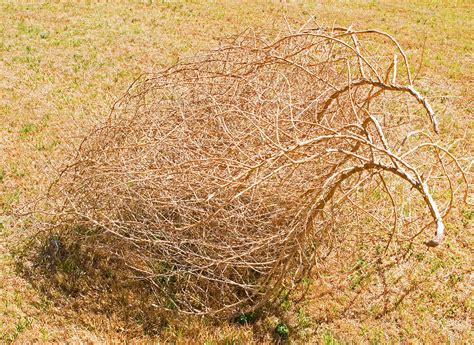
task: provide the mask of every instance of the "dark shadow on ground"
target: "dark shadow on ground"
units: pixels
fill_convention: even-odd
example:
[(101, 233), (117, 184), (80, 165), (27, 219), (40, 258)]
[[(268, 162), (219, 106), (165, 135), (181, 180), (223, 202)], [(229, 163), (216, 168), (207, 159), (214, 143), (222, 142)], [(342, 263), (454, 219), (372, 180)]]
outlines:
[(170, 318), (176, 317), (173, 313), (167, 312), (156, 305), (154, 292), (149, 290), (142, 282), (129, 277), (123, 264), (120, 260), (105, 256), (81, 243), (68, 243), (58, 236), (49, 236), (39, 241), (39, 245), (22, 249), (16, 256), (17, 268), (19, 274), (29, 282), (49, 302), (63, 311), (65, 315), (89, 329), (96, 327), (102, 323), (107, 323), (100, 328), (108, 328), (115, 327), (117, 332), (130, 337), (148, 335), (152, 337), (158, 335), (167, 327)]

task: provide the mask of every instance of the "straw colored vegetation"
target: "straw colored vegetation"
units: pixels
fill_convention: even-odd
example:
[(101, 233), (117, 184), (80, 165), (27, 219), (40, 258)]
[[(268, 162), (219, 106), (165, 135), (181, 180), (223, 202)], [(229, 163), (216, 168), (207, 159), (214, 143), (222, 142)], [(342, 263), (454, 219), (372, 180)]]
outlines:
[[(473, 7), (462, 1), (407, 3), (350, 2), (250, 4), (189, 2), (109, 5), (61, 4), (1, 4), (0, 86), (0, 342), (122, 342), (235, 343), (290, 342), (299, 343), (472, 342), (472, 212), (469, 185), (471, 179), (473, 122), (470, 107), (472, 64)], [(242, 32), (247, 27), (254, 28), (228, 39), (220, 38)], [(371, 28), (389, 32), (393, 38)]]

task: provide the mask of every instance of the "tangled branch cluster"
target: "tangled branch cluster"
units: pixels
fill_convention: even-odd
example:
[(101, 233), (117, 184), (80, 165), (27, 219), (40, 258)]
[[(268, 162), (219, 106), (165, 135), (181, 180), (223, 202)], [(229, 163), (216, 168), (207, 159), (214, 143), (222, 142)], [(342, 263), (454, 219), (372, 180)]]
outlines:
[(438, 132), (438, 122), (428, 102), (414, 87), (405, 53), (391, 36), (375, 30), (358, 31), (342, 28), (320, 28), (287, 34), (275, 40), (268, 40), (252, 31), (222, 41), (219, 48), (201, 53), (186, 63), (180, 63), (160, 73), (142, 75), (117, 103), (107, 121), (89, 134), (51, 192), (58, 204), (55, 224), (68, 227), (72, 233), (94, 239), (108, 254), (121, 258), (129, 269), (152, 286), (165, 307), (191, 313), (219, 313), (258, 307), (278, 295), (283, 287), (291, 287), (307, 275), (334, 228), (358, 224), (347, 229), (381, 228), (388, 236), (387, 246), (396, 236), (402, 240), (411, 240), (429, 229), (436, 229), (435, 236), (426, 244), (433, 246), (440, 244), (444, 230), (442, 217), (450, 208), (449, 202), (441, 210), (436, 203), (426, 181), (450, 180), (446, 167), (457, 164), (451, 154), (435, 143), (428, 132)]

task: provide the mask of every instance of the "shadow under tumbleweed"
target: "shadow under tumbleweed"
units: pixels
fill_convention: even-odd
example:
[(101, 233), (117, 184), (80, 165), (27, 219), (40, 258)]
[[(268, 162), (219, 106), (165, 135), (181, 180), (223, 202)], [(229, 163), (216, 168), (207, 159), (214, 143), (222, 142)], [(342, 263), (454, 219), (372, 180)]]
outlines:
[[(407, 244), (401, 249), (396, 249), (397, 255), (383, 255), (363, 242), (351, 241), (347, 239), (322, 259), (305, 281), (289, 292), (280, 295), (277, 302), (251, 313), (237, 314), (226, 323), (235, 329), (245, 327), (252, 332), (251, 338), (258, 343), (272, 341), (276, 343), (286, 343), (288, 338), (277, 333), (278, 326), (288, 328), (291, 340), (303, 342), (316, 336), (317, 332), (328, 325), (356, 319), (362, 322), (372, 322), (389, 316), (405, 304), (419, 303), (422, 308), (424, 302), (420, 300), (420, 295), (430, 293), (426, 286), (436, 278), (428, 263), (437, 255), (425, 247)], [(169, 328), (177, 330), (188, 327), (187, 322), (209, 326), (216, 332), (226, 327), (217, 319), (192, 316), (186, 317), (170, 310), (162, 296), (147, 283), (134, 278), (121, 259), (102, 254), (96, 245), (102, 241), (95, 239), (93, 243), (72, 243), (57, 235), (51, 235), (40, 240), (35, 248), (29, 247), (18, 256), (18, 270), (46, 300), (61, 310), (61, 315), (84, 327), (92, 329), (107, 329), (127, 339), (145, 335), (149, 337), (162, 336), (169, 340), (176, 339), (176, 334), (169, 332)], [(306, 316), (300, 310), (306, 310)]]
[(128, 340), (146, 337), (152, 341), (157, 338), (173, 341), (190, 332), (199, 339), (216, 333), (219, 340), (223, 329), (235, 329), (229, 333), (236, 333), (242, 327), (247, 332), (251, 329), (251, 339), (258, 343), (269, 342), (285, 343), (286, 339), (279, 336), (265, 321), (270, 318), (285, 320), (285, 312), (276, 305), (247, 314), (236, 314), (223, 323), (218, 318), (182, 315), (175, 311), (163, 296), (147, 282), (141, 281), (132, 275), (130, 270), (119, 256), (115, 257), (101, 253), (99, 244), (108, 245), (99, 238), (90, 238), (91, 241), (71, 242), (65, 237), (50, 234), (36, 240), (36, 245), (31, 245), (31, 241), (15, 254), (17, 273), (31, 284), (34, 289), (51, 305), (62, 311), (57, 315), (87, 329), (102, 330), (108, 336)]
[(87, 242), (77, 243), (72, 243), (58, 235), (51, 235), (38, 242), (37, 247), (22, 250), (17, 260), (17, 270), (41, 295), (53, 305), (61, 309), (63, 315), (86, 327), (110, 329), (117, 333), (123, 333), (124, 337), (143, 336), (153, 336), (159, 334), (168, 324), (168, 318), (173, 317), (173, 313), (164, 309), (157, 305), (156, 291), (151, 291), (142, 281), (131, 279), (122, 261), (109, 255), (103, 256), (95, 245), (92, 251)]

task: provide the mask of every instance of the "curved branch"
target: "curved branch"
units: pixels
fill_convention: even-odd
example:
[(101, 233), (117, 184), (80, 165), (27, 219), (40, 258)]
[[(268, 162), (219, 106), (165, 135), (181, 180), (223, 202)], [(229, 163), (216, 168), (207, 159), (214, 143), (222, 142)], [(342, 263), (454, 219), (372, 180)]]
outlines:
[(387, 84), (382, 82), (369, 80), (364, 78), (350, 83), (343, 88), (336, 91), (331, 95), (323, 105), (322, 109), (318, 112), (317, 116), (317, 120), (321, 121), (325, 113), (334, 100), (338, 98), (342, 94), (348, 91), (354, 87), (366, 85), (371, 85), (389, 91), (396, 91), (409, 93), (411, 95), (422, 105), (427, 112), (429, 116), (435, 132), (439, 134), (439, 125), (433, 110), (431, 106), (425, 98), (417, 91), (411, 86), (407, 86), (395, 84)]
[(426, 183), (418, 180), (404, 171), (404, 170), (397, 167), (388, 166), (382, 163), (372, 162), (368, 162), (361, 166), (357, 166), (340, 173), (335, 174), (334, 177), (339, 176), (337, 180), (327, 191), (312, 208), (314, 211), (310, 213), (307, 223), (308, 227), (316, 217), (324, 208), (331, 199), (342, 182), (357, 173), (368, 170), (377, 169), (393, 173), (410, 183), (413, 187), (421, 193), (430, 211), (430, 213), (436, 225), (435, 237), (431, 240), (425, 243), (428, 247), (434, 247), (440, 244), (445, 232), (445, 227), (440, 213)]

